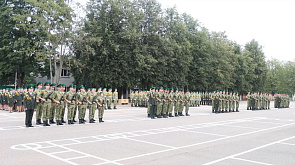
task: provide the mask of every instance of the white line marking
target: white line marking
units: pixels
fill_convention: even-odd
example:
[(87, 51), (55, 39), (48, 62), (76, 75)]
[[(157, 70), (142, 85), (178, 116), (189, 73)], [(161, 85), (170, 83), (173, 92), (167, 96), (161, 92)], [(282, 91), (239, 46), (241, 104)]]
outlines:
[(124, 138), (122, 139), (132, 140), (130, 141), (135, 141), (139, 142), (144, 143), (155, 145), (165, 147), (174, 149), (178, 147), (175, 147), (167, 145), (160, 144), (146, 141), (139, 140), (137, 139), (128, 138)]
[(258, 121), (254, 121), (252, 122), (258, 123), (271, 124), (284, 124), (286, 123), (282, 123), (270, 122)]
[(295, 144), (283, 142), (279, 143), (281, 144), (288, 145), (295, 146)]
[[(180, 147), (175, 147), (177, 148), (171, 149), (163, 150), (149, 153), (138, 155), (130, 157), (128, 157), (120, 159), (114, 160), (114, 162), (118, 162), (120, 161), (132, 159), (141, 157), (146, 156), (152, 155), (164, 152), (175, 150), (186, 148), (187, 148), (200, 145), (209, 143), (223, 140), (231, 138), (233, 138), (246, 135), (257, 133), (270, 130), (275, 129), (292, 125), (294, 125), (295, 123), (290, 123), (292, 124), (287, 124), (280, 126), (278, 126), (270, 128), (263, 129), (255, 131), (245, 133), (231, 136), (229, 136), (217, 139), (212, 140), (199, 143), (197, 143)], [(231, 158), (230, 156), (229, 158)]]
[(261, 129), (259, 128), (247, 127), (241, 126), (237, 126), (233, 125), (235, 126), (229, 125), (221, 125), (224, 126), (229, 127), (238, 128), (251, 129)]
[(180, 130), (182, 131), (194, 133), (203, 134), (207, 135), (220, 136), (225, 137), (228, 135), (222, 135), (209, 133), (203, 132), (192, 131), (186, 130)]
[(47, 153), (51, 155), (63, 153), (72, 152), (67, 150), (66, 151), (62, 151)]
[(75, 157), (64, 159), (67, 160), (72, 160), (84, 158), (88, 157), (90, 156), (85, 155), (83, 156)]
[[(209, 162), (202, 165), (209, 165), (217, 163), (227, 159), (233, 158), (241, 155), (255, 151), (269, 146), (283, 142), (288, 140), (293, 139), (295, 138), (295, 136), (294, 136), (280, 140), (264, 145), (254, 148), (251, 149), (246, 151), (235, 154), (219, 159), (218, 159), (214, 161)], [(291, 124), (286, 124), (289, 125)]]
[(270, 164), (256, 161), (249, 160), (240, 158), (230, 158), (232, 159), (236, 159), (237, 160), (249, 162), (263, 165), (272, 165), (274, 164)]

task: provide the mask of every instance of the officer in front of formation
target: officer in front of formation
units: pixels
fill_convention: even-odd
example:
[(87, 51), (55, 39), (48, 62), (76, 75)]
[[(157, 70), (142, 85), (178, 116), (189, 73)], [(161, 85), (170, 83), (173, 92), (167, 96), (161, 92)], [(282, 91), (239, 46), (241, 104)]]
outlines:
[(33, 127), (32, 124), (32, 119), (34, 111), (35, 109), (36, 111), (36, 97), (34, 91), (33, 93), (34, 88), (33, 84), (29, 84), (31, 85), (28, 85), (27, 90), (28, 88), (28, 92), (26, 93), (24, 93), (24, 109), (26, 113), (25, 123), (26, 127)]

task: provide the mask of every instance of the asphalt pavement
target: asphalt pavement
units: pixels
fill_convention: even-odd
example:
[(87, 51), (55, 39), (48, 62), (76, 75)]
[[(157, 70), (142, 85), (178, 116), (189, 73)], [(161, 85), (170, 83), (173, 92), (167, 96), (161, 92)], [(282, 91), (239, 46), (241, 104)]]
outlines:
[(128, 105), (119, 105), (117, 110), (106, 110), (104, 117), (104, 123), (98, 123), (98, 111), (95, 112), (96, 124), (88, 123), (88, 112), (86, 116), (87, 123), (61, 126), (53, 125), (49, 127), (36, 126), (34, 113), (33, 120), (34, 128), (26, 128), (24, 124), (25, 113), (19, 112), (10, 113), (0, 110), (0, 165), (7, 165), (31, 164), (40, 165), (122, 165), (211, 165), (268, 165), (272, 164), (279, 165), (295, 165), (295, 102), (291, 102), (291, 107), (284, 109), (274, 109), (272, 101), (270, 110), (251, 111), (246, 109), (246, 102), (242, 101), (240, 105), (240, 112), (216, 114), (211, 113), (211, 106), (191, 107), (189, 112), (191, 116), (155, 119), (147, 118), (146, 108), (132, 107)]

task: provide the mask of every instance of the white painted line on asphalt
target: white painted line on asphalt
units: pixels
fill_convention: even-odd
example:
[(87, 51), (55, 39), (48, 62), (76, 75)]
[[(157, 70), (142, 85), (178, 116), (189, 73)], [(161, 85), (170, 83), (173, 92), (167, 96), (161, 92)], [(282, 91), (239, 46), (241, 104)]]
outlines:
[(218, 136), (225, 137), (228, 135), (223, 135), (210, 133), (202, 132), (194, 131), (184, 130), (180, 130), (182, 131), (194, 133), (201, 134), (209, 135)]
[(249, 160), (240, 158), (234, 158), (236, 157), (230, 159), (233, 159), (243, 161), (257, 164), (266, 165), (272, 165), (274, 164), (270, 164), (256, 161)]
[[(84, 155), (84, 157), (89, 157), (104, 161), (110, 163), (118, 165), (122, 165), (121, 163), (115, 162), (99, 157), (89, 154), (79, 151), (63, 146), (48, 142), (50, 144), (64, 149), (67, 150), (78, 153), (82, 155)], [(59, 160), (61, 160), (67, 162), (70, 160), (60, 158)], [(54, 155), (50, 155), (46, 153), (44, 154), (46, 155), (51, 156), (55, 156)], [(73, 158), (77, 158), (78, 159), (77, 157), (73, 157)], [(67, 158), (70, 159), (72, 158)]]
[(136, 139), (130, 138), (122, 138), (128, 140), (135, 141), (143, 143), (155, 145), (165, 147), (174, 149), (178, 147), (175, 147), (167, 145), (160, 144), (146, 141)]
[[(163, 150), (149, 153), (137, 155), (136, 156), (128, 157), (120, 159), (114, 160), (114, 162), (118, 162), (120, 161), (132, 159), (147, 156), (152, 155), (169, 151), (176, 150), (180, 149), (187, 148), (200, 145), (223, 140), (237, 137), (241, 136), (245, 136), (246, 135), (258, 133), (262, 132), (279, 128), (288, 126), (295, 125), (295, 123), (290, 123), (292, 124), (287, 124), (270, 128), (263, 129), (255, 131), (239, 134), (237, 135), (229, 136), (217, 139), (206, 141), (189, 145), (178, 147), (171, 149)], [(227, 159), (230, 158), (232, 157), (228, 157)], [(235, 156), (231, 156), (233, 157)]]
[(279, 143), (281, 144), (288, 145), (295, 146), (295, 144), (283, 142)]
[[(217, 163), (223, 161), (227, 159), (233, 158), (241, 155), (255, 151), (269, 146), (283, 142), (288, 140), (293, 139), (295, 138), (295, 136), (294, 136), (280, 140), (270, 143), (257, 147), (253, 148), (249, 150), (245, 151), (235, 154), (219, 159), (218, 159), (214, 161), (209, 162), (202, 165), (209, 165)], [(285, 125), (289, 125), (291, 124), (287, 124)], [(294, 122), (293, 125), (295, 124)], [(283, 126), (278, 126), (281, 127)]]
[(62, 151), (47, 153), (51, 155), (63, 153), (72, 152), (68, 150), (64, 150), (66, 151)]
[(284, 123), (270, 122), (258, 121), (252, 121), (256, 123), (269, 124), (286, 124)]
[(67, 160), (72, 160), (84, 158), (88, 157), (90, 157), (85, 155), (83, 156), (75, 157), (64, 159)]
[(221, 125), (223, 126), (237, 128), (250, 129), (260, 129), (260, 128), (246, 127), (242, 126), (230, 125)]

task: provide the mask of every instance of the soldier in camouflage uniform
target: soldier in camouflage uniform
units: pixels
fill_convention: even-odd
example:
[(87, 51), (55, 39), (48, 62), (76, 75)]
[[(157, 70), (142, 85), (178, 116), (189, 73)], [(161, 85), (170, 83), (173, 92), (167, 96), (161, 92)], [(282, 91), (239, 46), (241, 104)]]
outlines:
[(45, 88), (45, 89), (41, 91), (41, 93), (39, 97), (39, 99), (41, 99), (42, 108), (43, 118), (43, 126), (50, 126), (48, 121), (50, 116), (51, 111), (50, 113), (51, 108), (50, 110), (51, 104), (51, 98), (54, 91), (51, 91), (50, 88), (50, 82), (47, 82), (44, 84)]
[(189, 110), (190, 104), (189, 106), (190, 102), (190, 94), (188, 89), (185, 95), (184, 94), (184, 98), (185, 110), (186, 116), (190, 116), (188, 112)]
[(167, 101), (168, 107), (168, 111), (169, 117), (175, 117), (171, 114), (173, 114), (173, 110), (174, 100), (174, 95), (173, 88), (171, 88), (170, 93), (169, 92), (167, 99), (168, 97), (168, 103)]
[[(56, 102), (52, 101), (51, 104), (50, 110), (49, 121), (50, 124), (55, 124), (54, 119), (56, 111), (56, 106), (57, 108)], [(50, 86), (51, 90), (50, 88), (51, 92), (55, 93), (55, 85), (57, 84), (52, 83)], [(63, 87), (61, 85), (60, 83), (60, 87)]]
[(106, 98), (107, 108), (111, 110), (112, 108), (111, 109), (112, 97), (113, 94), (112, 93), (112, 88), (110, 88), (109, 88), (107, 93), (106, 91)]
[(97, 103), (99, 112), (98, 115), (99, 121), (100, 123), (105, 121), (102, 120), (103, 118), (104, 111), (105, 107), (104, 109), (105, 104), (105, 100), (103, 94), (103, 92), (100, 92), (100, 94), (97, 99)]
[(72, 83), (70, 86), (69, 84), (69, 88), (70, 90), (65, 94), (64, 99), (66, 103), (67, 101), (68, 111), (67, 117), (68, 121), (69, 126), (70, 124), (74, 124), (74, 116), (76, 105), (76, 95), (75, 91), (74, 86)]
[(62, 84), (60, 84), (57, 86), (58, 90), (59, 91), (55, 91), (52, 95), (52, 100), (54, 104), (55, 102), (56, 106), (56, 124), (59, 125), (63, 125), (62, 122), (62, 113), (65, 105), (64, 104), (64, 98), (63, 100), (64, 95), (63, 88)]
[(79, 89), (81, 90), (79, 91), (81, 92), (77, 93), (76, 101), (78, 105), (78, 112), (79, 112), (78, 116), (79, 120), (79, 124), (85, 124), (85, 115), (87, 103), (87, 94), (85, 90), (85, 88), (82, 84)]
[(42, 112), (42, 105), (41, 101), (40, 96), (42, 90), (42, 86), (43, 84), (44, 83), (40, 82), (38, 83), (37, 84), (37, 88), (34, 92), (34, 94), (36, 97), (36, 105), (37, 103), (36, 110), (36, 123), (37, 125), (44, 124), (41, 122)]
[(135, 106), (135, 96), (134, 91), (131, 91), (130, 96), (131, 107)]
[(117, 88), (115, 88), (112, 96), (113, 102), (113, 108), (116, 109), (118, 108), (116, 108), (118, 101), (118, 95)]
[(162, 118), (163, 107), (163, 103), (164, 97), (163, 87), (160, 87), (160, 91), (156, 94), (157, 106), (157, 110), (156, 117), (158, 118)]
[(90, 94), (88, 94), (88, 98), (87, 101), (89, 105), (89, 123), (95, 123), (94, 117), (95, 115), (95, 110), (97, 106), (97, 99), (96, 88), (92, 88), (91, 90), (90, 88)]

